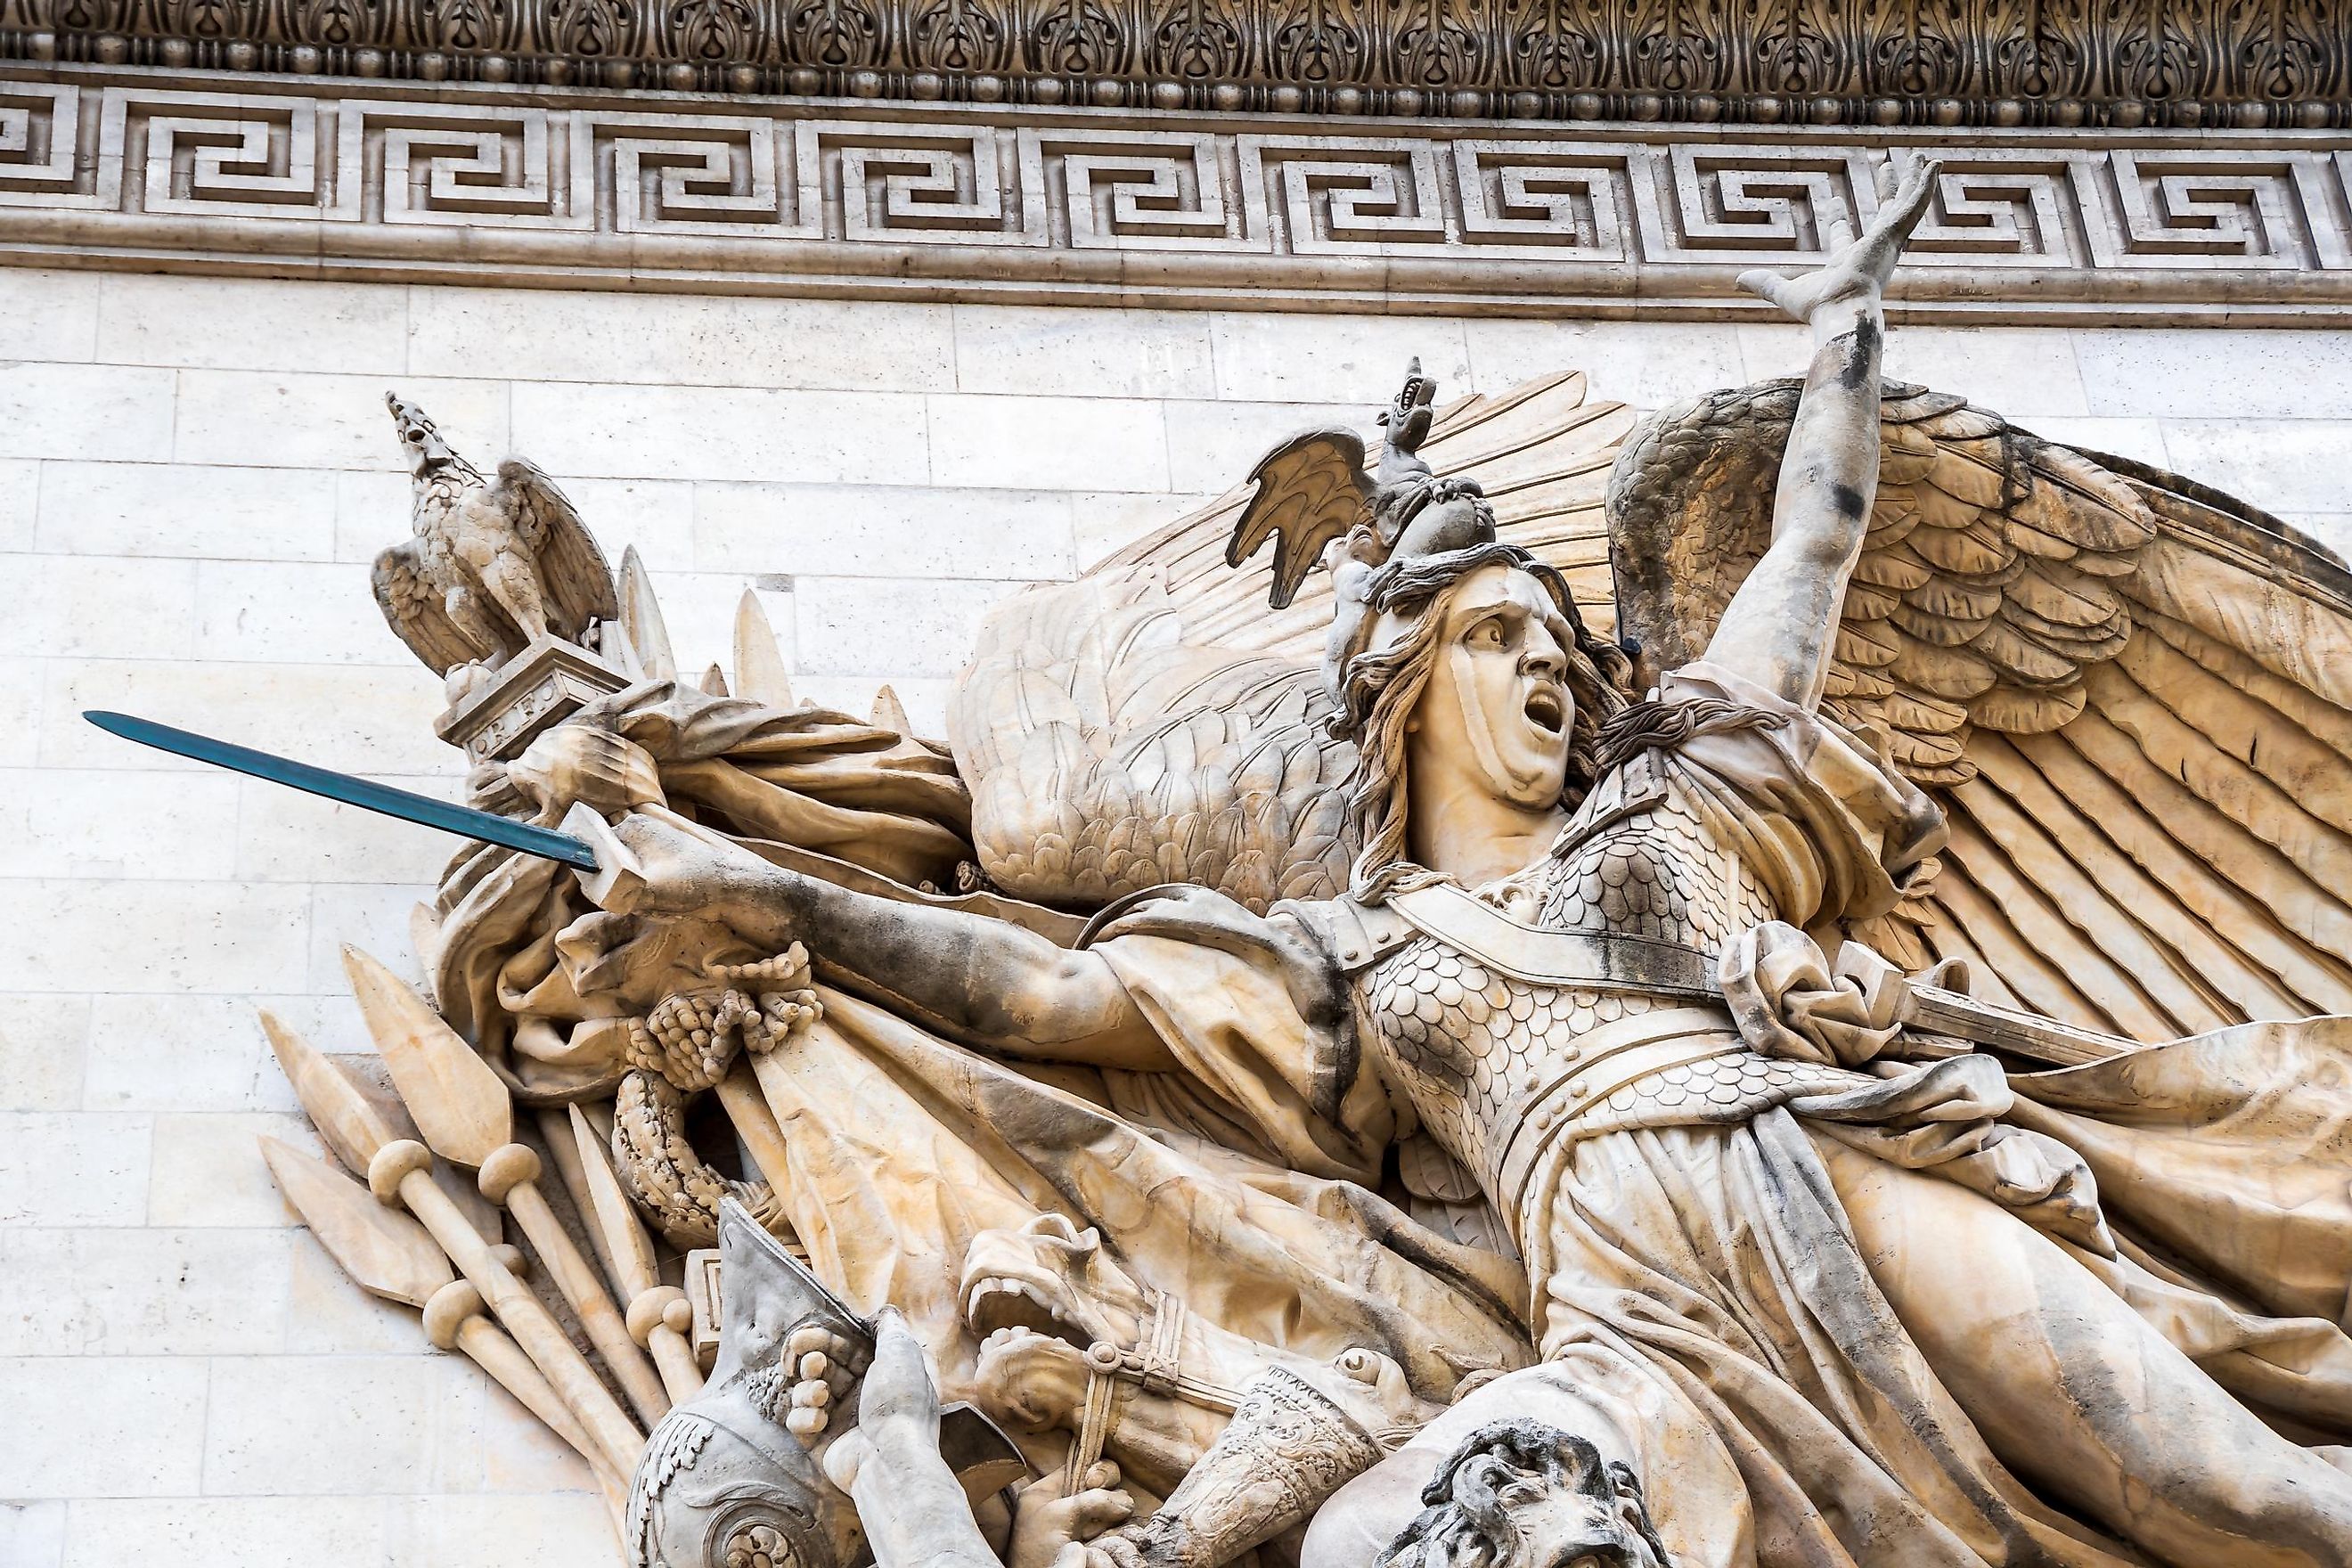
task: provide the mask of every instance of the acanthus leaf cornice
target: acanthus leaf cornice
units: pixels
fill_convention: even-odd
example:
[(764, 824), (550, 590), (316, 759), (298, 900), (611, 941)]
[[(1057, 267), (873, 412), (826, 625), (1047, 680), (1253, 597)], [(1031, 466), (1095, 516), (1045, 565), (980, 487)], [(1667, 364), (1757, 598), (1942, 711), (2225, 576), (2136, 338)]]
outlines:
[(6, 0), (0, 4), (0, 51), (27, 60), (398, 79), (989, 103), (1469, 118), (1790, 124), (2315, 128), (2352, 121), (2352, 35), (2338, 0), (1805, 0), (1725, 7), (1661, 0)]

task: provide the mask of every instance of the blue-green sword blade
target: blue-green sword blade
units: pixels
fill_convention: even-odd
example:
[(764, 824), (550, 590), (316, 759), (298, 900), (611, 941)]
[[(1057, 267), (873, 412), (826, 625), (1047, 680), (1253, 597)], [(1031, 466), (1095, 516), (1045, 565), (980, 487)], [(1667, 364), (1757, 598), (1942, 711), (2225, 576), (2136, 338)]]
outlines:
[(82, 717), (98, 727), (130, 741), (438, 830), (511, 848), (586, 870), (599, 868), (592, 846), (579, 837), (116, 712), (87, 710)]

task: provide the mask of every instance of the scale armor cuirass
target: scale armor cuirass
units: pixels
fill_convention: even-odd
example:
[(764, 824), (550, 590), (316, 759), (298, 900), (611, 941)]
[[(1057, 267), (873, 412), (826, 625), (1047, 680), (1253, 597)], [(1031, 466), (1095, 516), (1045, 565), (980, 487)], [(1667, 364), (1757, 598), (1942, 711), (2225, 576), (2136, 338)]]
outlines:
[[(1422, 933), (1364, 971), (1359, 980), (1360, 1004), (1395, 1088), (1409, 1097), (1425, 1130), (1485, 1183), (1502, 1207), (1517, 1197), (1492, 1191), (1497, 1137), (1511, 1109), (1575, 1066), (1580, 1044), (1597, 1029), (1664, 1008), (1688, 1006), (1685, 999), (1529, 982), (1506, 973), (1436, 937)], [(1764, 888), (1738, 856), (1714, 839), (1677, 785), (1668, 786), (1656, 805), (1622, 816), (1477, 896), (1519, 921), (1544, 929), (1639, 937), (1682, 944), (1713, 955), (1739, 931), (1777, 916)], [(1627, 1127), (1738, 1121), (1796, 1094), (1852, 1087), (1859, 1077), (1843, 1069), (1767, 1058), (1729, 1047), (1703, 1060), (1671, 1066), (1599, 1095), (1574, 1117), (1576, 1136)], [(1727, 1014), (1716, 1034), (1717, 1049), (1738, 1046)]]

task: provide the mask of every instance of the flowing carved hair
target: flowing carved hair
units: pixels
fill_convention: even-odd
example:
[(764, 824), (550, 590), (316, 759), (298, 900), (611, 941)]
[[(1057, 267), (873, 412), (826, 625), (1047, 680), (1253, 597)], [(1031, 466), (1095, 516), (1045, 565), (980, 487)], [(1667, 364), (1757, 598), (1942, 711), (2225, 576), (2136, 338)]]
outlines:
[(1619, 647), (1588, 631), (1565, 581), (1556, 570), (1517, 546), (1492, 541), (1458, 550), (1391, 561), (1373, 573), (1365, 588), (1370, 616), (1397, 610), (1412, 616), (1406, 631), (1388, 646), (1357, 654), (1343, 667), (1341, 706), (1330, 721), (1334, 734), (1355, 741), (1359, 755), (1350, 785), (1349, 809), (1360, 847), (1350, 877), (1356, 895), (1376, 900), (1400, 869), (1410, 869), (1406, 841), (1409, 805), (1406, 730), (1436, 667), (1447, 610), (1462, 582), (1480, 568), (1500, 563), (1532, 576), (1569, 621), (1573, 634), (1565, 679), (1574, 704), (1562, 803), (1572, 810), (1600, 776), (1601, 731), (1605, 722), (1627, 705), (1632, 663)]
[(1466, 1563), (1506, 1568), (1532, 1560), (1538, 1548), (1558, 1549), (1570, 1542), (1524, 1541), (1502, 1492), (1515, 1481), (1535, 1478), (1580, 1493), (1622, 1519), (1620, 1542), (1606, 1547), (1595, 1541), (1593, 1556), (1623, 1563), (1636, 1542), (1621, 1539), (1627, 1530), (1659, 1564), (1672, 1562), (1647, 1515), (1638, 1479), (1627, 1465), (1604, 1461), (1591, 1441), (1525, 1417), (1491, 1422), (1471, 1434), (1438, 1468), (1421, 1494), (1425, 1507), (1376, 1561), (1375, 1568), (1452, 1568)]

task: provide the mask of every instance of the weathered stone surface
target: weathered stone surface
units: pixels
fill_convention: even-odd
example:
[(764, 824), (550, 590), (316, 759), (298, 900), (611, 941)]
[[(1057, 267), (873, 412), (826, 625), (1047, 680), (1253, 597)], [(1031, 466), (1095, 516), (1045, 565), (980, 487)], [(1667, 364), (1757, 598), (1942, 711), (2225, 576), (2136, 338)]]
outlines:
[[(177, 461), (305, 469), (361, 468), (405, 469), (400, 449), (384, 437), (384, 376), (303, 370), (193, 369), (177, 373), (171, 456)], [(400, 376), (398, 390), (432, 409), (478, 452), (503, 452), (509, 446), (509, 389), (503, 382)]]
[(28, 360), (11, 364), (0, 381), (0, 457), (152, 461), (170, 458), (174, 437), (174, 375), (166, 370)]
[(336, 475), (324, 471), (290, 474), (282, 469), (152, 463), (88, 463), (52, 459), (38, 468), (38, 549), (52, 552), (175, 559), (190, 557), (272, 563), (332, 560)]
[(289, 1322), (290, 1252), (297, 1240), (271, 1217), (270, 1229), (102, 1228), (30, 1228), (0, 1230), (0, 1356), (275, 1356), (284, 1347)]
[(201, 1490), (209, 1364), (202, 1358), (142, 1356), (86, 1357), (52, 1355), (0, 1359), (0, 1391), (13, 1410), (36, 1414), (40, 1438), (0, 1447), (0, 1490), (19, 1499), (194, 1497)]
[[(695, 565), (705, 572), (750, 577), (773, 574), (898, 578), (1055, 577), (1071, 572), (1074, 499), (1057, 489), (1004, 489), (961, 485), (952, 472), (944, 483), (929, 487), (777, 484), (697, 484), (693, 489)], [(952, 513), (954, 527), (940, 527), (942, 513)]]
[(523, 289), (436, 289), (415, 297), (408, 307), (407, 374), (457, 376), (478, 375), (487, 362), (525, 366), (535, 380), (599, 384), (620, 383), (705, 387), (925, 392), (955, 390), (957, 350), (949, 307), (880, 303), (852, 312), (825, 300), (680, 296), (632, 299)]
[[(913, 394), (834, 390), (824, 392), (680, 385), (645, 387), (522, 381), (513, 385), (514, 445), (552, 473), (593, 477), (898, 484), (929, 482), (931, 474), (922, 398)], [(450, 429), (466, 428), (452, 416)]]
[[(1108, 489), (1124, 485), (1147, 489), (1166, 489), (1170, 466), (1160, 404), (1139, 398), (937, 395), (926, 399), (931, 440), (933, 481), (962, 482), (992, 489)], [(1041, 444), (1033, 437), (1040, 431), (1052, 431), (1054, 439)]]
[(262, 291), (236, 280), (181, 280), (162, 277), (116, 276), (101, 282), (94, 359), (101, 363), (239, 371), (310, 372), (323, 370), (369, 376), (403, 374), (411, 367), (407, 301), (383, 289), (362, 285), (313, 284)]
[(85, 1059), (89, 1047), (91, 1000), (88, 995), (10, 994), (0, 997), (0, 1110), (27, 1111), (74, 1110), (82, 1104)]
[(129, 1113), (7, 1112), (0, 1116), (16, 1152), (0, 1173), (0, 1224), (16, 1225), (135, 1226), (145, 1222), (153, 1119)]

